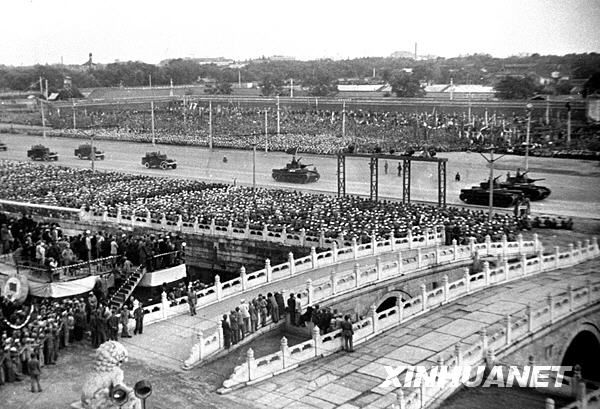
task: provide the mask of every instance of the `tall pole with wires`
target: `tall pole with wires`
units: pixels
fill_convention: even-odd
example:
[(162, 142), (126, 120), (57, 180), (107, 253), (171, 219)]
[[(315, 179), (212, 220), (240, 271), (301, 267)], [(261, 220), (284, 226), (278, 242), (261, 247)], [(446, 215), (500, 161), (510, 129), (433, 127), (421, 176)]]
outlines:
[(494, 158), (494, 151), (495, 147), (492, 145), (490, 149), (490, 157), (488, 158), (480, 152), (480, 154), (489, 164), (490, 171), (489, 178), (489, 183), (488, 187), (489, 191), (489, 200), (488, 219), (491, 223), (493, 212), (493, 203), (494, 181), (494, 163), (502, 158), (504, 155)]
[(43, 86), (43, 80), (41, 76), (40, 75), (39, 81), (40, 87), (40, 91), (41, 95), (39, 100), (40, 104), (41, 115), (42, 121), (42, 127), (43, 137), (45, 140), (46, 136), (46, 126), (45, 119), (44, 104), (43, 97), (44, 93)]

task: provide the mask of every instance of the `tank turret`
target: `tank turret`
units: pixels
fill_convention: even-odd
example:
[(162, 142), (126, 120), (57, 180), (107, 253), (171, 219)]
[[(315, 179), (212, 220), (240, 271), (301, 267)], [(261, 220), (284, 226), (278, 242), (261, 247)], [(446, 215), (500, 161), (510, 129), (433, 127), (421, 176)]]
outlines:
[(291, 162), (287, 163), (285, 168), (277, 169), (272, 169), (272, 177), (277, 181), (292, 183), (299, 183), (304, 184), (319, 181), (320, 175), (315, 167), (308, 169), (313, 164), (301, 164), (301, 157), (297, 159), (293, 155)]

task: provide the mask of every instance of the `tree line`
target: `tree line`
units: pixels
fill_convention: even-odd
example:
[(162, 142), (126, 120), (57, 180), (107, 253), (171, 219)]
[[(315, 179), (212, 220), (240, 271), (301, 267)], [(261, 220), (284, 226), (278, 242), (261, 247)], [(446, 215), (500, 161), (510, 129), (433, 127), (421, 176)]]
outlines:
[[(478, 54), (453, 58), (439, 58), (420, 61), (408, 58), (375, 57), (341, 60), (324, 59), (309, 61), (273, 61), (263, 58), (249, 62), (241, 68), (220, 67), (214, 64), (201, 65), (190, 59), (173, 59), (159, 65), (155, 65), (137, 61), (122, 62), (90, 67), (86, 66), (38, 65), (30, 67), (0, 66), (0, 90), (31, 91), (39, 90), (38, 77), (47, 78), (50, 91), (60, 91), (63, 87), (64, 76), (70, 76), (74, 85), (80, 88), (134, 86), (147, 86), (151, 75), (153, 85), (182, 85), (198, 83), (202, 78), (214, 80), (206, 89), (211, 93), (223, 94), (232, 93), (231, 84), (238, 81), (258, 83), (263, 95), (286, 95), (289, 91), (289, 81), (307, 88), (312, 96), (326, 96), (334, 94), (340, 79), (348, 79), (355, 83), (390, 83), (394, 95), (401, 97), (419, 96), (422, 92), (422, 83), (453, 84), (475, 84), (495, 86), (503, 98), (523, 98), (541, 92), (557, 94), (568, 94), (573, 87), (573, 79), (587, 79), (600, 70), (600, 53), (543, 56), (538, 54), (522, 57), (496, 58), (486, 54)], [(512, 73), (515, 67), (522, 72), (521, 77), (510, 76), (502, 79), (504, 73)], [(540, 85), (538, 80), (539, 76), (551, 79), (556, 72), (550, 84)]]

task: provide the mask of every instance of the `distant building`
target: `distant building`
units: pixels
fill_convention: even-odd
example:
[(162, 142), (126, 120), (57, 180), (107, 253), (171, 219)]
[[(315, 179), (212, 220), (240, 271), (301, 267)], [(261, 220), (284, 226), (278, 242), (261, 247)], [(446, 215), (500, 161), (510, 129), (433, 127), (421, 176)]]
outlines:
[(296, 59), (295, 57), (289, 56), (275, 55), (268, 58), (271, 61), (295, 61)]
[(341, 98), (353, 98), (386, 97), (391, 95), (392, 89), (391, 85), (387, 84), (383, 84), (343, 84), (337, 85), (338, 92), (336, 97)]
[(424, 90), (426, 98), (461, 100), (470, 99), (487, 100), (495, 98), (495, 91), (493, 87), (473, 84), (469, 85), (437, 84), (435, 84), (426, 86)]

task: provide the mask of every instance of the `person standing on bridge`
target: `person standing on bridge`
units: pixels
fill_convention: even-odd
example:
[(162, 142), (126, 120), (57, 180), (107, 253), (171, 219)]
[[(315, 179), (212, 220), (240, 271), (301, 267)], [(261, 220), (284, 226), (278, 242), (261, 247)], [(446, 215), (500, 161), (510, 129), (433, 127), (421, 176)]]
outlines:
[(136, 325), (135, 323), (134, 335), (141, 334), (143, 333), (143, 323), (144, 313), (141, 302), (138, 302), (137, 309), (136, 307), (133, 313), (133, 314), (135, 321)]
[(401, 177), (402, 175), (402, 165), (399, 161), (398, 166), (398, 177)]
[(387, 161), (385, 161), (384, 164), (384, 172), (387, 176), (388, 173), (388, 170), (389, 166)]
[(288, 308), (288, 312), (290, 316), (290, 324), (292, 325), (296, 325), (296, 319), (295, 315), (296, 307), (296, 301), (294, 295), (295, 294), (290, 294), (290, 296), (288, 300), (287, 301)]
[(232, 344), (235, 345), (239, 340), (239, 333), (237, 315), (235, 311), (236, 310), (231, 310), (229, 317), (231, 333), (232, 335)]
[(343, 350), (349, 352), (353, 352), (353, 336), (354, 332), (352, 323), (349, 315), (346, 315), (341, 323), (342, 334), (343, 338)]
[(273, 323), (277, 323), (279, 320), (279, 308), (276, 300), (272, 293), (268, 293), (268, 303), (270, 304), (271, 310), (271, 315)]
[(190, 311), (190, 315), (192, 316), (196, 315), (196, 309), (197, 297), (196, 293), (192, 287), (191, 282), (188, 286), (187, 297)]
[(251, 332), (249, 306), (245, 299), (242, 299), (240, 305), (240, 312), (243, 320), (243, 324), (242, 333), (246, 334)]
[(252, 333), (256, 332), (257, 329), (258, 319), (257, 303), (258, 303), (256, 298), (254, 298), (249, 304), (248, 308), (250, 317), (250, 325), (249, 332)]
[(228, 318), (226, 313), (225, 315), (224, 313), (222, 321), (222, 325), (224, 341), (224, 348), (229, 349), (231, 345), (232, 337), (232, 331), (227, 318)]

